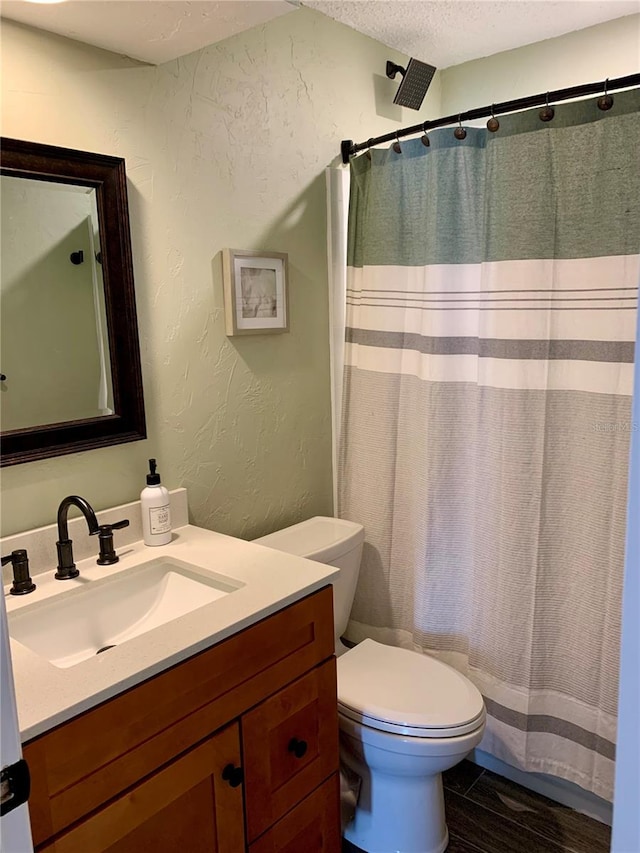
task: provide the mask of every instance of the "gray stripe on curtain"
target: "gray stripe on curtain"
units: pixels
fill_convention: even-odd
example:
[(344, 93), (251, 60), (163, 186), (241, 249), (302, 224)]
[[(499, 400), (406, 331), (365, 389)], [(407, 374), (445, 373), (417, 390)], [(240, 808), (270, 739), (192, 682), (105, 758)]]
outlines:
[[(408, 303), (433, 303), (444, 304), (473, 303), (477, 306), (499, 302), (519, 303), (538, 302), (554, 303), (555, 302), (572, 303), (587, 302), (630, 301), (634, 303), (633, 307), (636, 308), (637, 296), (583, 297), (568, 297), (557, 295), (556, 291), (551, 292), (546, 291), (547, 295), (543, 297), (518, 296), (492, 297), (485, 298), (481, 296), (466, 298), (456, 295), (452, 297), (435, 297), (430, 294), (425, 295), (407, 292), (402, 296), (378, 296), (375, 291), (361, 291), (370, 295), (364, 296), (357, 291), (351, 290), (348, 296), (355, 305), (359, 300), (366, 299), (374, 300), (381, 307), (386, 307), (387, 302), (402, 302), (404, 306)], [(501, 291), (492, 291), (496, 293)]]
[(636, 311), (635, 300), (632, 305), (624, 306), (615, 305), (611, 306), (555, 306), (543, 305), (535, 307), (527, 306), (502, 306), (479, 307), (475, 305), (456, 308), (453, 304), (446, 307), (409, 305), (404, 303), (393, 305), (386, 304), (382, 306), (377, 302), (367, 302), (352, 298), (347, 298), (347, 305), (359, 307), (383, 307), (387, 309), (394, 308), (424, 311), (471, 311), (475, 312), (494, 311), (528, 311), (532, 312), (537, 311), (611, 311)]
[(346, 289), (347, 294), (370, 294), (376, 298), (383, 299), (377, 294), (386, 293), (398, 294), (397, 299), (403, 296), (416, 297), (440, 295), (449, 296), (457, 294), (462, 295), (478, 294), (480, 296), (493, 293), (498, 294), (514, 293), (518, 294), (531, 293), (543, 293), (554, 297), (557, 293), (574, 292), (611, 292), (630, 291), (637, 294), (638, 287), (594, 287), (572, 288), (560, 288), (554, 287), (553, 290), (542, 288), (515, 288), (511, 289), (495, 288), (488, 288), (481, 290), (466, 290), (454, 289), (443, 291), (430, 290), (424, 293), (413, 290), (399, 289), (386, 289), (350, 288)]
[(537, 714), (528, 715), (514, 710), (483, 696), (487, 712), (496, 719), (505, 724), (526, 732), (536, 732), (556, 735), (574, 742), (588, 749), (593, 750), (610, 759), (615, 761), (615, 747), (614, 743), (579, 726), (553, 716)]
[(350, 343), (381, 348), (414, 350), (424, 354), (439, 355), (475, 355), (486, 358), (552, 360), (573, 360), (620, 363), (634, 363), (634, 343), (626, 341), (480, 339), (475, 337), (461, 336), (442, 337), (438, 336), (425, 336), (414, 333), (407, 333), (361, 329), (347, 327), (345, 340)]

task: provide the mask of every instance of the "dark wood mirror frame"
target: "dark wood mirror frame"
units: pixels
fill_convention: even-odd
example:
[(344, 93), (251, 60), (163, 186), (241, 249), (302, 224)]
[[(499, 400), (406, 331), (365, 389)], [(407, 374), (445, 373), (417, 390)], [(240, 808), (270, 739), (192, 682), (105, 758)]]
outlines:
[(146, 430), (140, 356), (136, 312), (125, 168), (125, 161), (120, 158), (1, 137), (0, 142), (0, 174), (95, 188), (98, 213), (100, 242), (114, 406), (114, 414), (92, 418), (7, 431), (1, 434), (0, 465), (7, 466), (146, 438)]

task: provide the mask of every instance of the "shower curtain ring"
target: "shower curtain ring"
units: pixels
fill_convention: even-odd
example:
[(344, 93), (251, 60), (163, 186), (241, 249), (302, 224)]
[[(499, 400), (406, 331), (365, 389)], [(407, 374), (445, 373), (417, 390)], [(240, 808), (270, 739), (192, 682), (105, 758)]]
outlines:
[(539, 115), (540, 120), (546, 122), (550, 121), (554, 118), (555, 112), (554, 108), (549, 104), (549, 92), (547, 92), (546, 97), (546, 102), (544, 107), (540, 110)]
[(373, 141), (373, 138), (369, 138), (367, 142), (367, 146), (366, 156), (369, 161), (372, 157), (371, 152), (371, 145)]
[(603, 111), (607, 111), (611, 109), (614, 103), (614, 100), (612, 96), (608, 94), (607, 90), (609, 81), (609, 78), (606, 78), (604, 85), (604, 94), (597, 101), (597, 105), (599, 109)]
[(494, 114), (495, 104), (492, 104), (491, 111), (491, 116), (487, 123), (487, 128), (490, 132), (495, 133), (499, 129), (500, 125), (498, 120)]
[(423, 126), (423, 134), (421, 138), (422, 143), (425, 147), (429, 147), (430, 145), (430, 140), (427, 133), (427, 129), (428, 121), (425, 121), (425, 122)]
[(402, 150), (399, 139), (399, 131), (397, 131), (396, 134), (396, 142), (393, 143), (393, 149), (397, 154), (401, 154)]
[(461, 122), (461, 114), (459, 114), (458, 121), (459, 126), (455, 129), (454, 134), (455, 138), (459, 140), (463, 140), (466, 138), (467, 134), (466, 130), (462, 127)]

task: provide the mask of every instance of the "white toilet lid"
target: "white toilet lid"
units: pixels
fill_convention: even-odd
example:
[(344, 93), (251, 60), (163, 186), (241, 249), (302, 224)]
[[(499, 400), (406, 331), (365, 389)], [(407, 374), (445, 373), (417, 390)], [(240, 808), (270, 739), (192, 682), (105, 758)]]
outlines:
[(377, 729), (422, 737), (451, 737), (464, 734), (477, 729), (485, 719), (484, 702), (479, 690), (464, 676), (451, 667), (432, 657), (401, 648), (384, 645), (367, 638), (337, 659), (339, 712), (356, 721)]

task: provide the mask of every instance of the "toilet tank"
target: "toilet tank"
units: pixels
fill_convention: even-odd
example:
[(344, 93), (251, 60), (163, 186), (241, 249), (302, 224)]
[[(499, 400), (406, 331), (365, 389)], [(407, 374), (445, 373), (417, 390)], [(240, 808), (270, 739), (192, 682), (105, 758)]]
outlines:
[(318, 516), (254, 540), (258, 544), (339, 568), (341, 572), (333, 582), (334, 592), (334, 624), (336, 640), (336, 652), (340, 654), (344, 649), (338, 640), (346, 630), (356, 588), (364, 539), (364, 529), (361, 524), (336, 518)]

